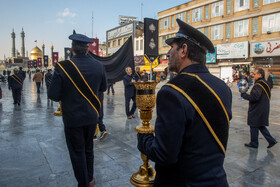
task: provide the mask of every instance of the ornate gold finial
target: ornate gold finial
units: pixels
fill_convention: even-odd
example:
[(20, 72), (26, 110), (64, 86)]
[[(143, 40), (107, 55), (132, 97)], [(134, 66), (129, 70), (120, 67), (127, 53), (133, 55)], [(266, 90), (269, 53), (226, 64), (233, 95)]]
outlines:
[(42, 45), (42, 48), (46, 47), (45, 46), (44, 42)]
[(54, 47), (52, 43), (51, 48), (52, 50)]

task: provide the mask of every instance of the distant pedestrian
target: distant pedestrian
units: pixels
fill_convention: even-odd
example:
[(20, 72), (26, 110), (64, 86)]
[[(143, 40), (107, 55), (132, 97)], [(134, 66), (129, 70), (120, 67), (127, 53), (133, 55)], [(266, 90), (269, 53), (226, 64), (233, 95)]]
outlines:
[(135, 74), (134, 72), (133, 76), (136, 82), (143, 80), (142, 79), (142, 77), (140, 71), (140, 67), (135, 67)]
[(45, 71), (40, 70), (40, 72), (41, 72), (43, 76), (42, 81), (42, 87), (43, 85), (45, 75)]
[(271, 97), (270, 87), (269, 84), (265, 81), (264, 76), (265, 78), (265, 73), (263, 69), (259, 68), (254, 71), (253, 78), (255, 79), (255, 83), (250, 93), (250, 94), (245, 93), (241, 93), (241, 96), (245, 99), (249, 101), (248, 120), (248, 122), (247, 122), (250, 127), (251, 140), (250, 143), (244, 145), (247, 147), (256, 148), (258, 148), (258, 137), (259, 131), (260, 131), (268, 142), (269, 144), (267, 148), (270, 148), (276, 144), (277, 142), (270, 134), (267, 128), (265, 127), (269, 125), (270, 96)]
[(41, 83), (43, 79), (43, 74), (39, 71), (41, 70), (36, 70), (36, 72), (34, 76), (33, 77), (33, 81), (37, 82), (36, 83), (37, 89), (37, 93), (40, 93), (40, 89)]
[(146, 71), (147, 70), (143, 70), (142, 75), (142, 80), (143, 82), (148, 81), (148, 75)]
[[(136, 110), (136, 92), (135, 87), (133, 83), (136, 82), (134, 79), (132, 75), (132, 69), (129, 67), (128, 66), (125, 70), (127, 74), (123, 77), (123, 81), (125, 90), (125, 108), (126, 114), (128, 119), (135, 118), (135, 116), (134, 114)], [(132, 100), (133, 104), (131, 110), (130, 107), (130, 100)]]
[(108, 82), (107, 95), (111, 94), (110, 93), (110, 88), (112, 91), (112, 95), (114, 95), (115, 91), (114, 90), (114, 86), (113, 88), (114, 83), (109, 81)]
[(271, 71), (268, 77), (267, 81), (270, 85), (271, 88), (273, 88), (274, 76), (272, 72)]
[(0, 84), (0, 99), (2, 99), (2, 89)]
[(50, 68), (47, 73), (45, 75), (45, 81), (47, 89), (48, 92), (49, 88), (49, 87), (51, 83), (52, 79), (52, 71)]
[(19, 74), (19, 72), (17, 68), (14, 69), (14, 74), (8, 77), (8, 87), (10, 91), (12, 88), (12, 94), (14, 102), (13, 104), (21, 106), (20, 105), (21, 99), (21, 95), (23, 83), (24, 78), (23, 78), (21, 74)]

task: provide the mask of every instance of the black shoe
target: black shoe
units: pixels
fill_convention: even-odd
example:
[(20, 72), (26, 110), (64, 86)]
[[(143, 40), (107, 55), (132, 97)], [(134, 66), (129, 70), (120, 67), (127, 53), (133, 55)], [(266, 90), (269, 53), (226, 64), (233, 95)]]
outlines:
[(250, 144), (243, 144), (247, 147), (254, 148), (258, 148), (258, 147), (253, 145), (249, 143)]
[(267, 148), (271, 148), (272, 147), (276, 144), (277, 144), (277, 141), (270, 143), (269, 144)]
[(20, 105), (20, 103), (16, 103), (18, 104), (19, 107)]

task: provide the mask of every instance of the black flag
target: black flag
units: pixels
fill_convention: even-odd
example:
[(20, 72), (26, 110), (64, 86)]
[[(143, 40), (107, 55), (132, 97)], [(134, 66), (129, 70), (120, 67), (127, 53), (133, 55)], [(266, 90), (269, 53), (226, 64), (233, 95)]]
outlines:
[(37, 60), (33, 60), (33, 67), (36, 68), (37, 68)]
[(159, 53), (158, 52), (158, 20), (148, 18), (144, 18), (144, 54), (148, 56), (151, 62), (152, 62), (157, 58)]
[(48, 67), (48, 55), (44, 55), (44, 67)]
[(65, 60), (70, 60), (71, 56), (72, 58), (72, 53), (71, 48), (64, 48), (65, 56)]
[(124, 75), (126, 75), (125, 68), (129, 66), (130, 67), (134, 70), (134, 59), (133, 50), (132, 37), (130, 37), (123, 45), (119, 50), (112, 55), (108, 57), (102, 57), (95, 55), (91, 52), (89, 50), (88, 55), (91, 57), (103, 63), (104, 64), (107, 76), (107, 81), (112, 83), (117, 82), (122, 80)]

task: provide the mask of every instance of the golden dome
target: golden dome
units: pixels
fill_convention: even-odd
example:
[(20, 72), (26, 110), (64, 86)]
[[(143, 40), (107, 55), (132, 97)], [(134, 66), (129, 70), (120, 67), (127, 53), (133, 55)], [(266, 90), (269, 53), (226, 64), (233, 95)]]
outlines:
[(37, 60), (38, 58), (42, 58), (43, 55), (42, 54), (41, 48), (40, 50), (37, 46), (34, 48), (33, 48), (30, 54), (31, 61), (32, 60)]

